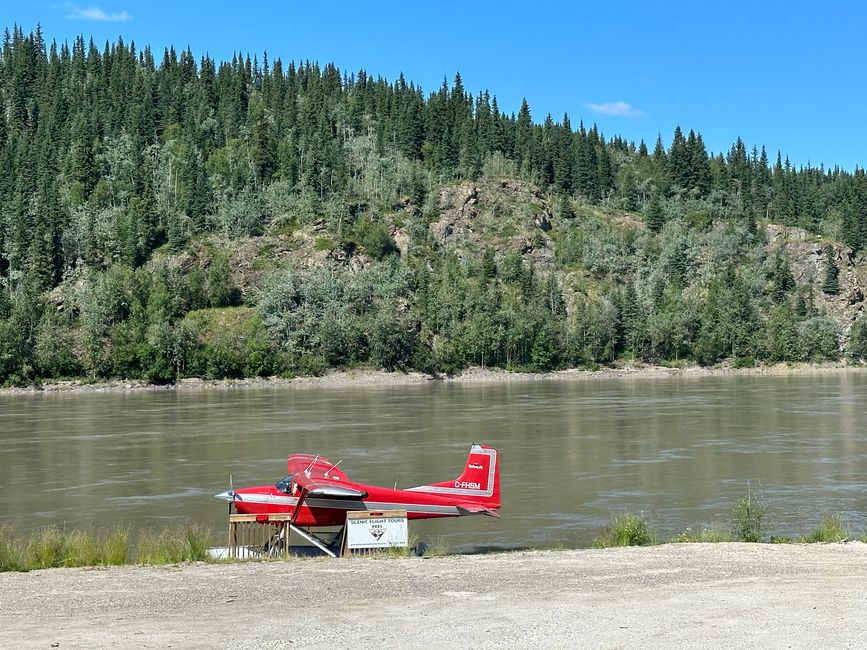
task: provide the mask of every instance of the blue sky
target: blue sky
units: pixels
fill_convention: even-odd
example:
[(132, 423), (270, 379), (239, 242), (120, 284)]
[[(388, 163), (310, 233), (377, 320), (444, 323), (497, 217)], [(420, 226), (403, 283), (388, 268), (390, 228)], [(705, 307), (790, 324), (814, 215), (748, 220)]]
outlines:
[(605, 134), (652, 142), (660, 131), (667, 145), (676, 125), (702, 133), (709, 150), (727, 150), (738, 135), (750, 146), (765, 144), (772, 158), (778, 149), (797, 163), (853, 168), (867, 164), (867, 56), (867, 5), (853, 2), (819, 3), (777, 2), (668, 2), (468, 2), (367, 2), (335, 0), (328, 2), (233, 2), (97, 0), (89, 2), (3, 0), (2, 18), (8, 26), (17, 21), (27, 32), (40, 23), (47, 40), (68, 40), (81, 33), (102, 43), (120, 36), (139, 45), (150, 44), (158, 56), (166, 46), (190, 47), (197, 57), (206, 52), (218, 59), (230, 58), (235, 51), (291, 60), (333, 61), (343, 70), (364, 70), (394, 80), (400, 72), (430, 92), (459, 70), (468, 91), (491, 90), (504, 110), (515, 113), (526, 96), (538, 122), (550, 112), (558, 121), (566, 111), (574, 122), (596, 123)]

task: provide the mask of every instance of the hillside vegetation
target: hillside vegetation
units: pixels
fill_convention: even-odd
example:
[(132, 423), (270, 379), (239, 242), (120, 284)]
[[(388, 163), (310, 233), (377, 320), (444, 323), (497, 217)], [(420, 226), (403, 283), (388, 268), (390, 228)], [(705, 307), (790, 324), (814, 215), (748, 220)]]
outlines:
[(516, 115), (503, 113), (488, 92), (470, 95), (459, 78), (428, 95), (408, 81), (342, 74), (334, 66), (241, 58), (221, 63), (168, 49), (157, 64), (152, 51), (125, 44), (46, 44), (41, 33), (6, 32), (0, 60), (0, 318), (0, 383), (24, 383), (70, 377), (135, 377), (163, 383), (187, 376), (226, 377), (315, 373), (327, 368), (359, 365), (449, 373), (471, 364), (535, 370), (635, 361), (750, 364), (802, 360), (860, 359), (867, 354), (867, 322), (861, 317), (867, 268), (861, 249), (867, 235), (867, 181), (864, 171), (798, 167), (737, 141), (726, 154), (708, 153), (699, 134), (676, 129), (669, 145), (628, 142), (563, 118), (534, 121), (526, 101)]

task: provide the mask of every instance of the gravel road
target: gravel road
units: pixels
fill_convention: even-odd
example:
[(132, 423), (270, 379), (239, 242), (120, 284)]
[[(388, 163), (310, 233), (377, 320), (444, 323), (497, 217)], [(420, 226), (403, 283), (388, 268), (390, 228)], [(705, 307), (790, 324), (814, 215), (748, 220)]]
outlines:
[(262, 648), (315, 647), (377, 648), (494, 647), (647, 648), (652, 647), (867, 648), (867, 544), (779, 545), (721, 544), (674, 544), (645, 548), (533, 552), (420, 559), (311, 559), (257, 563), (97, 569), (69, 569), (0, 574), (0, 646), (14, 648)]

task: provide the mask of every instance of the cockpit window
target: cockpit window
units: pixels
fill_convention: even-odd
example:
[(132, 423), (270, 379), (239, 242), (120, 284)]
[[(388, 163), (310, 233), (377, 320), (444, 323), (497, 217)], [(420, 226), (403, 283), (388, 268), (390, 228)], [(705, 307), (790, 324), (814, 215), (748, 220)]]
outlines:
[(294, 481), (293, 476), (295, 475), (288, 475), (278, 482), (277, 482), (275, 486), (278, 491), (288, 494), (291, 493), (293, 481)]

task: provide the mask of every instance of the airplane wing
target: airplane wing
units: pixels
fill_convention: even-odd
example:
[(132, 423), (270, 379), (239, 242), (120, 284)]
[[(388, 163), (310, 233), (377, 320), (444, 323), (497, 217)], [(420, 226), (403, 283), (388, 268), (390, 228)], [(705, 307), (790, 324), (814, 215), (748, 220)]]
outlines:
[(328, 497), (358, 499), (362, 499), (368, 496), (367, 492), (358, 489), (350, 485), (342, 484), (340, 479), (309, 477), (302, 471), (294, 475), (295, 482), (302, 488), (307, 491), (307, 497)]
[(500, 514), (496, 511), (489, 508), (481, 504), (473, 503), (463, 503), (455, 505), (460, 515), (480, 514), (496, 518), (500, 518)]
[(331, 479), (338, 481), (349, 481), (349, 477), (336, 466), (340, 463), (333, 463), (323, 456), (306, 454), (293, 454), (288, 457), (287, 464), (289, 474), (300, 475), (314, 479), (318, 478)]

